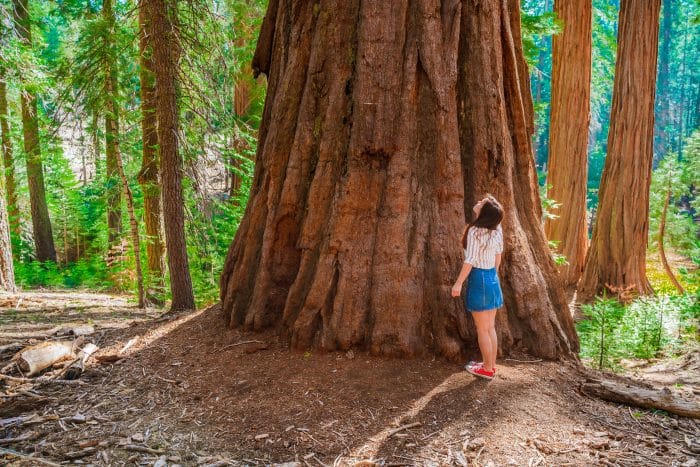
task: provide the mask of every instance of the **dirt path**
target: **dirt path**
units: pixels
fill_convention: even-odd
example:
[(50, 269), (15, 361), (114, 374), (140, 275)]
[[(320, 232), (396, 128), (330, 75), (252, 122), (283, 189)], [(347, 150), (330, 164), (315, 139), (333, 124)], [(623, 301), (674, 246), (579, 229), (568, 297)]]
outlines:
[[(102, 294), (23, 294), (20, 300), (0, 295), (0, 347), (23, 332), (28, 336), (62, 325), (93, 324), (101, 355), (116, 354), (131, 340), (132, 344), (117, 363), (99, 364), (94, 360), (81, 378), (83, 385), (49, 385), (24, 393), (0, 384), (0, 461), (14, 465), (41, 465), (39, 458), (49, 463), (87, 463), (95, 465), (258, 465), (291, 462), (301, 465), (353, 465), (362, 460), (386, 465), (696, 465), (700, 425), (695, 421), (610, 404), (586, 397), (578, 391), (579, 373), (575, 367), (549, 362), (499, 361), (498, 378), (491, 382), (475, 379), (456, 365), (433, 359), (396, 360), (382, 359), (355, 352), (318, 354), (290, 352), (270, 334), (247, 334), (227, 329), (216, 307), (177, 318), (160, 317), (159, 310), (138, 311), (121, 298)], [(3, 367), (13, 353), (1, 354)], [(9, 451), (32, 458), (14, 457)]]

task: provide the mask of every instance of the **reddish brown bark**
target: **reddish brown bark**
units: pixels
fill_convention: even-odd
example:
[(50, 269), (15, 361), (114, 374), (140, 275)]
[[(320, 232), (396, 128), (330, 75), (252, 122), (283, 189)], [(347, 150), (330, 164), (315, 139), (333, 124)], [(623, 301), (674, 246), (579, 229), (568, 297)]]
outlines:
[(523, 347), (534, 354), (549, 358), (570, 355), (578, 349), (578, 341), (560, 279), (550, 254), (541, 223), (542, 214), (532, 147), (532, 135), (534, 131), (534, 116), (527, 68), (523, 56), (518, 0), (483, 2), (478, 5), (465, 4), (463, 12), (460, 70), (460, 130), (465, 192), (465, 212), (486, 192), (494, 193), (505, 207), (504, 232), (505, 246), (501, 276), (504, 291), (505, 313), (499, 313), (497, 327), (502, 351)]
[[(21, 94), (24, 150), (25, 154), (27, 175), (36, 259), (40, 261), (56, 261), (56, 253), (46, 198), (43, 168), (40, 146), (36, 95), (29, 89), (23, 88)], [(19, 38), (26, 46), (31, 47), (32, 43), (30, 21), (28, 6), (28, 0), (13, 0), (15, 28)]]
[(7, 212), (9, 220), (10, 231), (16, 236), (20, 236), (19, 212), (18, 208), (14, 166), (14, 160), (12, 143), (10, 137), (9, 116), (7, 98), (7, 88), (5, 80), (0, 75), (0, 127), (4, 173), (4, 178)]
[(612, 290), (631, 290), (643, 294), (652, 292), (646, 276), (646, 253), (648, 238), (649, 191), (653, 153), (654, 103), (659, 23), (660, 0), (622, 0), (620, 12), (617, 57), (607, 155), (600, 185), (599, 202), (591, 244), (583, 276), (579, 285), (579, 299), (588, 300), (608, 286)]
[(119, 150), (119, 106), (117, 100), (118, 87), (117, 72), (114, 53), (113, 30), (115, 23), (112, 0), (103, 0), (102, 14), (105, 28), (104, 35), (104, 63), (105, 81), (104, 85), (105, 107), (105, 142), (107, 186), (106, 193), (107, 200), (108, 238), (109, 254), (119, 256), (115, 248), (121, 244), (122, 222), (122, 203), (118, 164)]
[(146, 10), (148, 4), (142, 0), (139, 4), (139, 45), (140, 77), (143, 147), (141, 169), (139, 173), (139, 179), (144, 199), (144, 213), (145, 229), (147, 238), (146, 247), (148, 261), (149, 283), (148, 299), (153, 302), (159, 303), (163, 292), (165, 268), (164, 259), (164, 246), (162, 228), (162, 215), (160, 203), (160, 191), (158, 171), (158, 149), (155, 82), (150, 29), (148, 27), (149, 14)]
[(149, 15), (149, 22), (153, 38), (153, 58), (156, 83), (156, 112), (158, 124), (159, 160), (160, 164), (161, 192), (163, 207), (167, 256), (172, 296), (171, 310), (189, 310), (195, 308), (193, 289), (189, 269), (184, 226), (184, 202), (182, 188), (182, 159), (179, 153), (178, 132), (179, 120), (176, 93), (176, 80), (179, 52), (174, 25), (177, 3), (173, 0), (143, 0)]
[(500, 316), (504, 352), (520, 345), (543, 357), (570, 356), (577, 346), (571, 319), (539, 221), (540, 212), (530, 137), (532, 133), (532, 102), (520, 42), (518, 5), (501, 2), (418, 1), (364, 2), (346, 0), (315, 5), (305, 2), (282, 3), (272, 0), (264, 21), (252, 67), (270, 76), (250, 200), (220, 278), (223, 309), (231, 325), (254, 329), (276, 326), (295, 348), (316, 347), (329, 350), (361, 347), (377, 354), (405, 356), (435, 351), (455, 360), (476, 344), (461, 302), (450, 297), (450, 288), (461, 265), (460, 235), (464, 225), (465, 187), (467, 204), (487, 190), (498, 194), (509, 210), (504, 227), (508, 244), (504, 281), (508, 311)]
[(10, 240), (10, 226), (6, 207), (5, 188), (4, 180), (0, 176), (0, 291), (12, 292), (16, 291), (12, 253), (12, 246)]
[(555, 0), (554, 11), (563, 23), (563, 31), (553, 37), (552, 92), (550, 122), (550, 136), (547, 180), (549, 197), (560, 205), (552, 211), (557, 217), (545, 220), (545, 231), (548, 239), (557, 242), (557, 251), (566, 257), (567, 264), (559, 267), (566, 285), (576, 285), (583, 271), (588, 243), (588, 232), (586, 208), (590, 103), (592, 20), (592, 0)]

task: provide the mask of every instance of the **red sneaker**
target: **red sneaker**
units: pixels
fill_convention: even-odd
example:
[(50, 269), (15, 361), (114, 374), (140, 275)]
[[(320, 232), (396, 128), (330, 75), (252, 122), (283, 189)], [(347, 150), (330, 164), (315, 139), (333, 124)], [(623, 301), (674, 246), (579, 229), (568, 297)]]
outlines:
[[(466, 370), (469, 371), (469, 368), (479, 367), (483, 367), (483, 362), (469, 361), (469, 362), (465, 367)], [(497, 370), (495, 366), (493, 369), (494, 374)]]
[(467, 371), (471, 374), (475, 376), (490, 380), (494, 379), (495, 371), (489, 371), (483, 368), (483, 366), (473, 366), (471, 367), (467, 367)]

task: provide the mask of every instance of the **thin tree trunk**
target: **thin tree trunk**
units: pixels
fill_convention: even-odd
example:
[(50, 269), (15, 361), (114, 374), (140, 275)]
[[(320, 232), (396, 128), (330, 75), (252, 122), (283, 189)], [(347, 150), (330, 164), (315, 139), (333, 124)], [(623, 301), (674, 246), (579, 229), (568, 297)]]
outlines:
[(138, 292), (138, 308), (145, 308), (145, 301), (143, 275), (142, 271), (140, 242), (138, 226), (137, 220), (135, 214), (133, 195), (128, 183), (128, 180), (125, 173), (122, 161), (121, 155), (118, 151), (116, 155), (117, 171), (120, 178), (122, 186), (127, 203), (127, 208), (130, 224), (130, 231), (132, 239), (132, 245), (135, 261), (136, 276)]
[(587, 301), (607, 287), (612, 291), (632, 291), (642, 294), (652, 293), (652, 289), (646, 276), (646, 254), (648, 235), (649, 192), (653, 153), (654, 103), (659, 23), (660, 0), (622, 0), (620, 12), (617, 57), (607, 154), (600, 187), (599, 205), (590, 248), (579, 290), (579, 299)]
[(149, 15), (146, 10), (148, 3), (143, 0), (139, 1), (139, 49), (141, 100), (143, 148), (142, 155), (142, 162), (138, 180), (141, 186), (144, 198), (144, 215), (147, 240), (146, 247), (148, 261), (149, 283), (148, 300), (157, 304), (162, 304), (165, 268), (160, 191), (158, 171), (158, 146), (155, 85), (153, 72), (154, 68), (152, 55), (151, 34), (148, 24)]
[(12, 247), (10, 239), (10, 224), (9, 224), (5, 200), (5, 185), (4, 180), (0, 176), (0, 291), (10, 292), (12, 293), (16, 291), (12, 253)]
[(158, 133), (160, 174), (162, 189), (161, 194), (163, 207), (167, 256), (172, 296), (171, 310), (190, 310), (195, 308), (193, 289), (190, 275), (184, 226), (184, 203), (182, 187), (182, 178), (183, 162), (179, 152), (178, 130), (179, 120), (176, 92), (176, 80), (179, 52), (179, 45), (174, 26), (176, 19), (176, 0), (143, 0), (150, 17), (149, 22), (153, 38), (153, 51), (154, 71), (156, 82), (156, 112), (158, 124)]
[(658, 109), (656, 122), (655, 141), (655, 149), (654, 153), (657, 160), (663, 157), (667, 152), (669, 145), (668, 125), (669, 126), (671, 93), (669, 83), (670, 71), (669, 73), (670, 57), (670, 52), (672, 43), (673, 17), (673, 0), (663, 0), (663, 17), (661, 33), (661, 48), (659, 56), (657, 95), (656, 101)]
[(668, 262), (665, 251), (664, 243), (664, 239), (667, 216), (668, 209), (672, 193), (670, 187), (669, 187), (666, 194), (659, 227), (658, 240), (659, 252), (663, 266), (669, 278), (679, 293), (684, 294), (685, 293), (684, 289), (673, 272)]
[(105, 31), (105, 98), (106, 102), (105, 133), (107, 171), (108, 183), (108, 205), (109, 243), (112, 248), (117, 242), (121, 244), (121, 195), (122, 189), (126, 198), (135, 264), (138, 293), (138, 305), (140, 309), (145, 306), (144, 295), (143, 277), (141, 264), (140, 241), (137, 221), (135, 215), (133, 197), (123, 166), (120, 150), (118, 95), (117, 69), (113, 47), (113, 38), (115, 22), (112, 0), (104, 0), (102, 12), (107, 31)]
[(682, 51), (683, 49), (683, 56), (679, 73), (679, 75), (681, 82), (681, 87), (680, 100), (678, 110), (678, 153), (679, 157), (683, 157), (684, 143), (684, 122), (683, 117), (686, 105), (686, 88), (687, 80), (685, 76), (687, 67), (688, 44), (689, 26), (690, 18), (685, 17), (685, 24), (683, 36), (684, 37)]
[(117, 254), (116, 247), (121, 244), (122, 217), (121, 212), (121, 194), (118, 165), (119, 149), (119, 110), (117, 98), (118, 85), (113, 38), (115, 22), (112, 0), (104, 0), (102, 10), (103, 19), (106, 29), (104, 33), (104, 60), (105, 82), (104, 88), (105, 102), (105, 142), (107, 187), (106, 191), (107, 203), (108, 231), (108, 255), (113, 256)]
[(592, 0), (555, 0), (554, 11), (563, 23), (563, 31), (553, 37), (553, 60), (549, 155), (547, 176), (548, 196), (560, 205), (554, 212), (558, 217), (545, 220), (545, 231), (548, 239), (558, 242), (557, 251), (566, 257), (568, 263), (560, 267), (565, 283), (574, 287), (582, 274), (588, 244), (586, 206), (588, 159), (588, 132), (590, 116), (592, 19)]
[(100, 171), (100, 155), (101, 147), (99, 135), (99, 123), (98, 114), (96, 110), (92, 110), (92, 122), (90, 128), (92, 143), (93, 154), (95, 170), (96, 176)]
[[(34, 240), (37, 260), (42, 261), (56, 261), (56, 254), (46, 197), (43, 169), (40, 146), (36, 96), (28, 89), (22, 89), (21, 100), (24, 145), (31, 210)], [(15, 27), (19, 38), (27, 47), (31, 47), (32, 43), (29, 13), (28, 8), (28, 0), (13, 0)]]
[(4, 168), (6, 197), (7, 213), (9, 217), (10, 230), (15, 236), (19, 237), (20, 233), (19, 212), (17, 198), (14, 164), (13, 149), (10, 137), (9, 116), (7, 100), (7, 90), (6, 83), (1, 75), (0, 78), (0, 126), (3, 162)]
[(518, 4), (501, 2), (418, 1), (364, 2), (347, 0), (317, 4), (299, 1), (290, 9), (285, 1), (271, 0), (262, 27), (252, 68), (270, 76), (249, 203), (230, 249), (221, 279), (222, 308), (231, 325), (254, 329), (277, 327), (295, 348), (317, 347), (330, 350), (358, 347), (383, 355), (414, 355), (432, 351), (454, 359), (463, 358), (476, 341), (460, 300), (450, 298), (450, 289), (463, 259), (459, 239), (464, 223), (466, 186), (468, 203), (492, 188), (506, 206), (506, 259), (503, 272), (507, 311), (498, 315), (503, 351), (525, 347), (535, 354), (547, 357), (571, 356), (577, 345), (572, 321), (541, 227), (539, 201), (530, 136), (533, 130), (531, 96), (520, 41)]

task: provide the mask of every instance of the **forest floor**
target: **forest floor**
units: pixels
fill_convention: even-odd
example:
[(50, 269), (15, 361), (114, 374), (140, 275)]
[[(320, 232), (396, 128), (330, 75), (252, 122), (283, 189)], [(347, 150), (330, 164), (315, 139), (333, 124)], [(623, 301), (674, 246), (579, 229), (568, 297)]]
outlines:
[[(339, 353), (291, 352), (271, 334), (249, 334), (227, 328), (218, 307), (179, 316), (164, 315), (158, 310), (139, 311), (123, 297), (73, 292), (27, 292), (14, 296), (0, 295), (0, 362), (4, 367), (19, 347), (60, 335), (62, 330), (84, 324), (95, 328), (89, 339), (101, 348), (74, 384), (0, 382), (0, 464), (9, 465), (91, 464), (96, 465), (264, 465), (287, 462), (289, 466), (358, 465), (646, 465), (697, 466), (700, 423), (694, 420), (608, 403), (588, 397), (579, 390), (584, 374), (576, 365), (535, 361), (525, 356), (499, 361), (497, 378), (490, 382), (471, 377), (461, 366), (436, 359), (383, 359), (356, 352)], [(677, 361), (673, 372), (666, 364), (662, 381), (700, 391), (700, 359), (696, 352)], [(107, 356), (116, 361), (99, 363)]]

